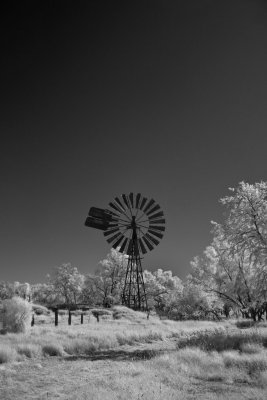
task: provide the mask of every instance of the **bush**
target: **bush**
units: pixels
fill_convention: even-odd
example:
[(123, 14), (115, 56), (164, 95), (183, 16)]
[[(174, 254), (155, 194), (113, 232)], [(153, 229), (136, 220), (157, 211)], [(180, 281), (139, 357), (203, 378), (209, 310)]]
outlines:
[(66, 310), (58, 310), (58, 315), (60, 316), (64, 316), (68, 314), (68, 311)]
[(40, 355), (41, 353), (41, 349), (40, 345), (30, 343), (26, 344), (20, 344), (17, 346), (17, 350), (18, 354), (24, 355), (29, 358), (33, 358)]
[[(250, 343), (260, 346), (266, 346), (266, 335), (255, 332), (243, 333), (242, 331), (232, 332), (228, 332), (221, 329), (216, 329), (212, 331), (197, 331), (188, 336), (180, 338), (177, 343), (177, 347), (178, 349), (186, 347), (198, 347), (206, 351), (218, 351), (218, 352), (230, 350), (235, 350), (242, 351), (242, 348), (246, 350), (245, 344)], [(251, 348), (251, 352), (253, 351)]]
[(3, 301), (2, 315), (3, 323), (3, 332), (21, 333), (25, 333), (30, 327), (31, 320), (32, 316), (32, 305), (28, 302), (19, 297), (14, 297), (14, 298)]
[(242, 343), (240, 347), (241, 352), (244, 353), (250, 354), (261, 353), (264, 349), (265, 348), (261, 345), (263, 344), (256, 343), (252, 343), (246, 342), (248, 343)]
[(145, 319), (147, 318), (147, 314), (145, 313), (133, 310), (124, 306), (117, 306), (113, 307), (113, 319), (117, 320), (120, 319), (124, 319), (132, 321), (135, 321)]
[(36, 315), (49, 315), (50, 313), (50, 312), (47, 308), (47, 307), (41, 305), (35, 304), (33, 304), (32, 307), (33, 310)]
[(110, 310), (104, 309), (92, 309), (91, 312), (94, 316), (97, 315), (102, 316), (107, 315), (112, 316), (112, 312)]
[(60, 356), (64, 354), (64, 351), (62, 345), (58, 343), (50, 343), (42, 346), (42, 351), (44, 355), (53, 356)]
[(236, 326), (241, 329), (250, 328), (256, 324), (256, 322), (252, 320), (248, 319), (243, 319), (245, 320), (237, 320), (236, 322)]
[(113, 348), (117, 346), (117, 342), (115, 338), (109, 337), (105, 337), (92, 336), (88, 337), (78, 338), (70, 340), (64, 344), (64, 349), (66, 353), (73, 355), (88, 355), (98, 351), (108, 350)]

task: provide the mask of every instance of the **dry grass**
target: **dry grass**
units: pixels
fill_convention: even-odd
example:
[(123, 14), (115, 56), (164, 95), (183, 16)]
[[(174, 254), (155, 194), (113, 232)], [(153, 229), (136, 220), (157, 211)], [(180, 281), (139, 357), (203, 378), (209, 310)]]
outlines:
[[(83, 325), (79, 324), (79, 314), (73, 325), (69, 326), (62, 321), (57, 328), (46, 322), (39, 326), (34, 326), (29, 334), (7, 334), (1, 336), (0, 359), (1, 366), (0, 383), (0, 398), (7, 400), (55, 398), (72, 400), (102, 400), (119, 399), (135, 400), (139, 399), (154, 400), (172, 399), (191, 400), (195, 398), (203, 400), (233, 400), (250, 399), (265, 400), (267, 391), (267, 329), (259, 326), (240, 330), (236, 328), (236, 322), (217, 323), (208, 321), (162, 321), (152, 316), (148, 321), (145, 314), (129, 312), (119, 309), (116, 311), (120, 317), (112, 320), (100, 319), (99, 324), (93, 316)], [(168, 342), (176, 343), (177, 349), (160, 355), (161, 351)]]
[[(117, 348), (121, 346), (135, 346), (139, 344), (145, 344), (192, 336), (196, 330), (208, 331), (216, 329), (216, 323), (205, 321), (197, 322), (193, 321), (178, 322), (165, 320), (161, 321), (157, 316), (151, 316), (148, 321), (145, 313), (135, 312), (124, 307), (115, 307), (112, 312), (108, 312), (109, 315), (113, 313), (116, 319), (109, 320), (101, 318), (99, 323), (91, 313), (87, 313), (84, 318), (84, 324), (80, 325), (80, 316), (73, 316), (71, 327), (67, 323), (67, 317), (64, 313), (60, 318), (58, 327), (53, 326), (53, 316), (49, 315), (42, 315), (36, 316), (36, 325), (32, 328), (28, 334), (8, 334), (0, 336), (3, 344), (11, 348), (20, 355), (24, 355), (29, 358), (38, 358), (43, 354), (47, 356), (63, 355), (66, 354), (79, 356)], [(222, 323), (222, 327), (226, 324)]]
[(254, 329), (254, 328), (244, 331), (238, 330), (234, 331), (230, 331), (224, 328), (220, 327), (213, 330), (207, 330), (203, 331), (201, 330), (193, 332), (191, 335), (186, 335), (180, 339), (177, 343), (177, 347), (180, 349), (186, 347), (199, 347), (204, 350), (209, 351), (215, 350), (221, 352), (219, 351), (233, 350), (242, 351), (245, 345), (267, 346), (267, 329)]
[(16, 360), (17, 358), (17, 353), (15, 349), (13, 347), (0, 344), (0, 364), (5, 363), (12, 362)]
[(65, 353), (64, 352), (62, 345), (59, 343), (48, 343), (42, 345), (42, 351), (44, 355), (51, 356), (61, 356)]
[(40, 345), (31, 343), (21, 343), (23, 344), (18, 344), (16, 348), (17, 353), (21, 355), (24, 355), (29, 358), (35, 358), (41, 355), (42, 351), (42, 349)]

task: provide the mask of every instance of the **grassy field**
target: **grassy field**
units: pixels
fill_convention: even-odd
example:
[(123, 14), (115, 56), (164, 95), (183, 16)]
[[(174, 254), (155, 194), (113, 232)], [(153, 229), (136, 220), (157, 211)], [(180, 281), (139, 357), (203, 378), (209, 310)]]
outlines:
[(115, 313), (101, 317), (99, 322), (91, 315), (85, 316), (84, 324), (80, 325), (80, 316), (73, 317), (73, 326), (67, 326), (67, 315), (61, 315), (58, 328), (53, 326), (53, 316), (37, 316), (36, 325), (26, 334), (8, 334), (0, 336), (0, 399), (6, 400), (31, 399), (99, 399), (103, 400), (116, 399), (177, 399), (181, 400), (194, 399), (212, 400), (223, 399), (267, 399), (267, 328), (264, 323), (244, 329), (237, 328), (235, 321), (224, 322), (196, 321), (178, 322), (158, 319), (155, 315), (148, 320), (144, 314), (117, 308)]

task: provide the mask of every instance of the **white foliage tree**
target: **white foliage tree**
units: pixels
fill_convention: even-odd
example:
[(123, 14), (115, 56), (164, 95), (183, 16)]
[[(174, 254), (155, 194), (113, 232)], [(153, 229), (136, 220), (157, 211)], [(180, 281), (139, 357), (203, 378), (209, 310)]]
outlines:
[(60, 266), (55, 269), (54, 274), (52, 278), (50, 278), (50, 284), (52, 284), (56, 295), (57, 295), (59, 302), (67, 306), (71, 306), (75, 305), (80, 302), (84, 283), (84, 275), (80, 274), (77, 268), (72, 266), (69, 262)]
[(91, 274), (86, 276), (83, 295), (86, 302), (92, 304), (100, 304), (106, 307), (120, 303), (122, 289), (124, 282), (128, 259), (129, 258), (115, 249), (111, 249), (106, 258), (100, 262), (98, 267), (94, 275)]
[(266, 310), (267, 292), (267, 228), (267, 184), (263, 182), (251, 185), (241, 182), (236, 189), (230, 189), (233, 195), (224, 197), (220, 202), (228, 209), (228, 214), (223, 224), (213, 223), (213, 241), (206, 249), (201, 257), (196, 257), (192, 262), (194, 280), (202, 285), (208, 293), (215, 293), (228, 304), (235, 308), (241, 309), (242, 313), (255, 319), (260, 318)]

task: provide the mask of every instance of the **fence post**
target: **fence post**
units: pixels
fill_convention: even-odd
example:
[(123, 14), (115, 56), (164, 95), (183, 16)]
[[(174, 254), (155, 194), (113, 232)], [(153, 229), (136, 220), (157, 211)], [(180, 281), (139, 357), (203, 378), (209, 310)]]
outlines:
[(83, 324), (83, 313), (81, 313), (81, 324)]
[(55, 326), (58, 326), (58, 310), (56, 307), (54, 311), (55, 313)]
[(69, 314), (68, 321), (68, 325), (71, 325), (71, 311), (69, 308)]

